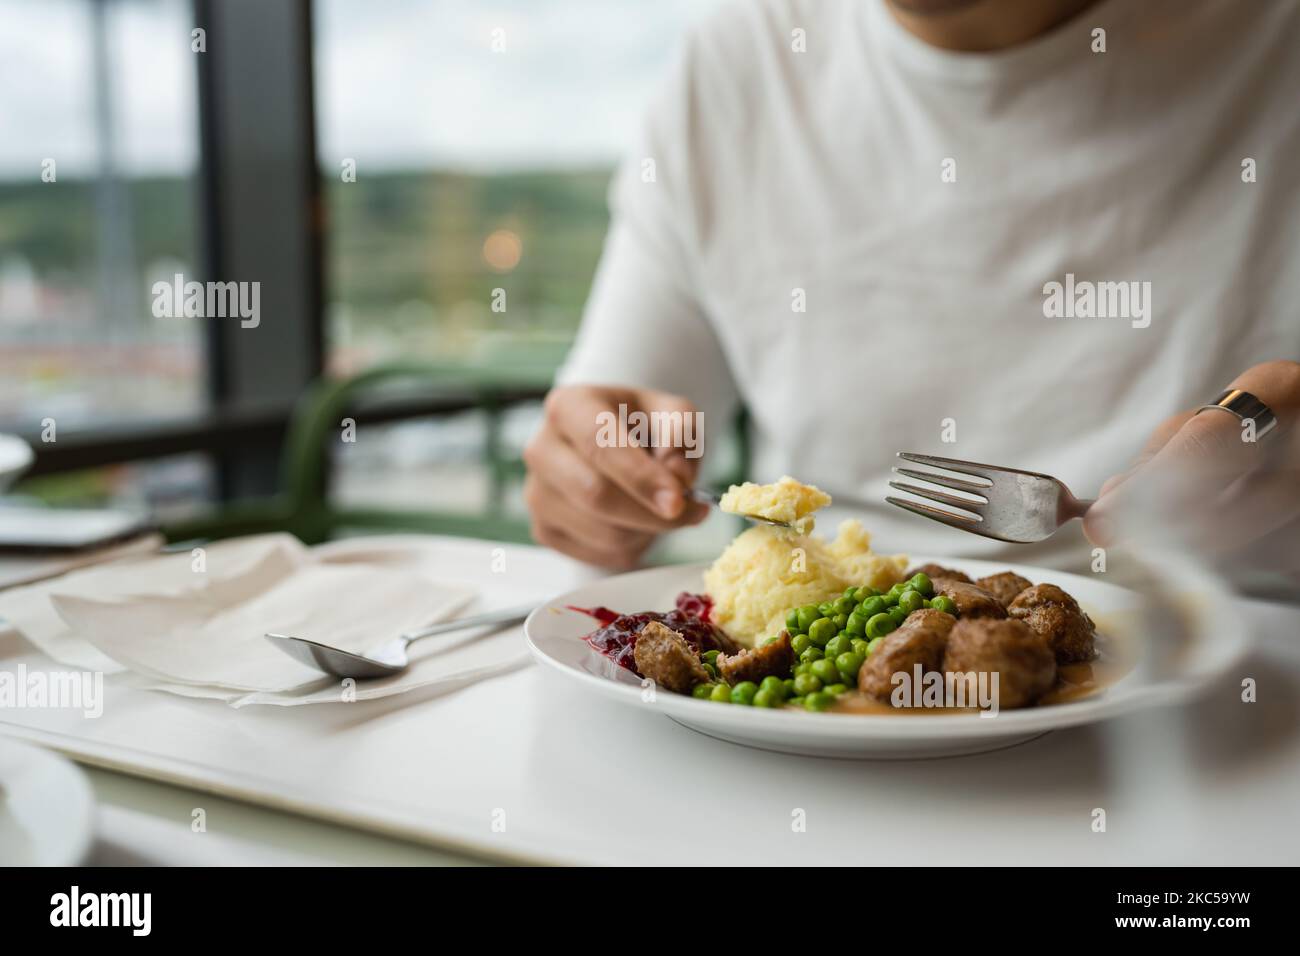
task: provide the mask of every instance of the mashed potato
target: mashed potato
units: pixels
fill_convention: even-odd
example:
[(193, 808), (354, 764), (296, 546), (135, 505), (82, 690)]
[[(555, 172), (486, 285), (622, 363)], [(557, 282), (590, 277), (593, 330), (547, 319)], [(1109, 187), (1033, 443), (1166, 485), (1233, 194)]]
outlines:
[(752, 515), (790, 524), (796, 533), (806, 535), (812, 531), (814, 525), (813, 512), (831, 503), (831, 497), (814, 486), (805, 485), (788, 476), (784, 476), (774, 484), (761, 485), (748, 482), (738, 486), (734, 485), (721, 497), (719, 506), (722, 511), (740, 515)]
[(705, 573), (705, 589), (714, 601), (713, 620), (738, 641), (750, 646), (784, 628), (785, 612), (792, 607), (839, 597), (848, 586), (868, 585), (883, 590), (901, 579), (907, 564), (906, 556), (882, 556), (870, 552), (870, 536), (856, 519), (843, 522), (833, 542), (765, 526), (756, 526), (741, 533)]

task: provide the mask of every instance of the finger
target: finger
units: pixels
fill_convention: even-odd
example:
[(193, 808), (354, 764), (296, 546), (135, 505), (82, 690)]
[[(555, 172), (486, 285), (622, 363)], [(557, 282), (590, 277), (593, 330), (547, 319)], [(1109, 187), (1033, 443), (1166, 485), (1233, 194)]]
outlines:
[(608, 522), (625, 528), (657, 533), (696, 523), (707, 516), (707, 508), (691, 501), (674, 520), (667, 519), (647, 508), (597, 469), (557, 434), (543, 442), (527, 456), (531, 460), (530, 471), (536, 473), (575, 507), (601, 516)]
[(1276, 360), (1256, 365), (1229, 383), (1229, 388), (1247, 391), (1254, 395), (1274, 412), (1281, 429), (1294, 425), (1300, 413), (1300, 363), (1288, 360)]
[[(566, 393), (564, 400), (547, 404), (556, 429), (589, 463), (649, 510), (668, 520), (677, 519), (686, 507), (683, 481), (661, 461), (655, 459), (645, 448), (627, 445), (627, 436), (618, 433), (618, 409), (611, 409), (607, 395), (584, 389), (575, 389)], [(645, 411), (628, 407), (628, 411)]]
[(639, 564), (639, 555), (632, 555), (625, 552), (605, 552), (568, 534), (565, 530), (545, 523), (535, 521), (532, 530), (532, 536), (537, 543), (567, 555), (585, 563), (603, 568), (617, 570), (631, 570)]
[(1300, 537), (1300, 521), (1294, 521), (1287, 525), (1282, 525), (1253, 542), (1243, 557), (1243, 561), (1258, 569), (1290, 579), (1295, 584), (1300, 584), (1300, 550), (1295, 546)]
[[(1107, 479), (1100, 488), (1098, 495), (1098, 503), (1130, 478), (1159, 452), (1169, 440), (1192, 416), (1194, 412), (1180, 412), (1164, 420), (1150, 436), (1132, 465), (1127, 469)], [(1095, 506), (1091, 521), (1085, 518), (1084, 525), (1085, 535), (1095, 544), (1103, 544), (1110, 539), (1111, 535), (1108, 523), (1103, 517), (1103, 509)]]
[(1260, 468), (1240, 479), (1220, 495), (1191, 522), (1189, 541), (1195, 548), (1214, 554), (1226, 554), (1238, 551), (1255, 541), (1300, 518), (1300, 470), (1293, 464)]
[(638, 530), (612, 524), (589, 510), (575, 506), (560, 491), (541, 476), (528, 478), (532, 485), (525, 488), (526, 499), (535, 518), (545, 524), (564, 530), (568, 536), (601, 552), (612, 554), (627, 553), (635, 558), (657, 537), (654, 531)]
[(1196, 411), (1183, 411), (1170, 416), (1160, 423), (1147, 441), (1134, 464), (1129, 470), (1130, 474), (1137, 468), (1149, 462), (1195, 415)]
[(656, 390), (642, 389), (637, 393), (636, 400), (640, 408), (651, 409), (678, 415), (682, 424), (681, 434), (672, 437), (680, 438), (680, 442), (659, 445), (653, 449), (652, 454), (682, 480), (684, 485), (689, 488), (695, 485), (703, 454), (703, 432), (702, 415), (693, 403), (681, 396)]
[(667, 446), (660, 446), (652, 450), (652, 455), (674, 474), (675, 474), (685, 487), (694, 488), (698, 475), (700, 459), (687, 457), (685, 450)]
[[(1209, 409), (1182, 413), (1165, 421), (1143, 453), (1149, 455), (1145, 465), (1111, 482), (1084, 520), (1084, 532), (1094, 542), (1106, 544), (1116, 523), (1115, 511), (1143, 506), (1135, 501), (1141, 494), (1147, 504), (1172, 512), (1188, 508), (1203, 527), (1195, 529), (1197, 538), (1206, 537), (1201, 532), (1223, 524), (1213, 521), (1205, 507), (1244, 475), (1268, 463), (1264, 443), (1244, 440), (1252, 435), (1243, 422), (1227, 411)], [(1251, 392), (1273, 410), (1279, 421), (1278, 439), (1300, 412), (1300, 363), (1282, 360), (1256, 365), (1233, 380), (1229, 387)], [(1136, 486), (1129, 486), (1129, 478), (1141, 476)], [(1268, 519), (1257, 514), (1252, 517), (1255, 524)]]
[(1084, 516), (1084, 532), (1093, 543), (1107, 544), (1127, 518), (1140, 514), (1149, 518), (1160, 514), (1193, 515), (1243, 475), (1251, 471), (1263, 461), (1259, 443), (1243, 441), (1239, 420), (1225, 412), (1211, 411), (1189, 417), (1146, 463), (1112, 486)]

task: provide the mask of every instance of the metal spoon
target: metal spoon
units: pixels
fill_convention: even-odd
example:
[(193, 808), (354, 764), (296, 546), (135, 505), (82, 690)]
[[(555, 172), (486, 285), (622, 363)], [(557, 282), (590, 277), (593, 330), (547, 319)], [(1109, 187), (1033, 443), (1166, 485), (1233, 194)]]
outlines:
[(402, 672), (409, 666), (407, 648), (411, 643), (425, 638), (458, 630), (494, 624), (504, 625), (521, 622), (533, 609), (534, 605), (498, 610), (435, 624), (401, 635), (363, 654), (354, 653), (303, 638), (269, 632), (264, 636), (275, 646), (298, 661), (335, 676), (359, 679), (393, 676)]

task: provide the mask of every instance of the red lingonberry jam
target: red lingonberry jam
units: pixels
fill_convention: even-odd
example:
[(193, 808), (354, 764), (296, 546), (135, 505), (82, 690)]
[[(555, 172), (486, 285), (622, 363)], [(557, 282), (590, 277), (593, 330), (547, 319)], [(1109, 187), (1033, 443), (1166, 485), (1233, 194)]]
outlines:
[(713, 608), (713, 600), (708, 594), (695, 594), (684, 591), (677, 596), (675, 603), (677, 609), (702, 621), (708, 622), (712, 621), (711, 613)]
[(725, 635), (707, 620), (713, 602), (706, 596), (682, 592), (677, 599), (677, 609), (664, 613), (650, 611), (619, 615), (605, 607), (583, 608), (570, 606), (571, 610), (589, 614), (603, 625), (584, 637), (585, 642), (599, 653), (639, 676), (634, 659), (634, 648), (641, 630), (651, 621), (657, 621), (677, 632), (699, 653), (710, 650), (725, 650), (729, 642)]

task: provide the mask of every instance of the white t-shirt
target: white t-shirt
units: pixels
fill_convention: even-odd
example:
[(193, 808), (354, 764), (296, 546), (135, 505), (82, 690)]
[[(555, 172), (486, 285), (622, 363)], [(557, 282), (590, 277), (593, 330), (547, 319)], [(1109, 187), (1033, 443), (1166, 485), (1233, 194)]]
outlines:
[[(648, 114), (644, 136), (611, 186), (612, 225), (578, 339), (559, 381), (651, 386), (687, 395), (704, 409), (706, 435), (724, 429), (738, 400), (752, 413), (754, 452), (750, 480), (767, 481), (786, 473), (823, 487), (864, 520), (882, 551), (1007, 557), (1085, 570), (1090, 556), (1077, 521), (1041, 547), (1009, 546), (943, 527), (884, 504), (895, 452), (911, 450), (1056, 474), (1080, 497), (1093, 497), (1106, 477), (1124, 468), (1163, 417), (1213, 399), (1237, 373), (1262, 360), (1300, 357), (1300, 3), (1295, 0), (1107, 0), (1033, 42), (995, 54), (954, 53), (929, 46), (900, 27), (880, 0), (752, 0), (728, 5), (687, 39), (679, 66)], [(1124, 283), (1129, 303), (1103, 285), (1096, 317), (1080, 317), (1089, 284)], [(1072, 316), (1051, 317), (1053, 281), (1074, 292)]]

